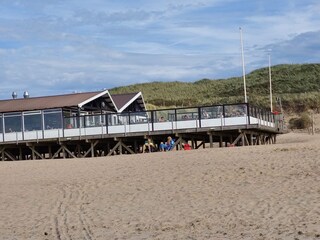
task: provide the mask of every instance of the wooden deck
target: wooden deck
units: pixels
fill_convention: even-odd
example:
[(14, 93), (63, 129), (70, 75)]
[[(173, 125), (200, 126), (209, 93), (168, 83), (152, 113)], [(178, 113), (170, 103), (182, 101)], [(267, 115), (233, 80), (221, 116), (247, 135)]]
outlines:
[(165, 140), (167, 136), (172, 136), (176, 142), (176, 150), (182, 149), (182, 143), (189, 143), (193, 149), (204, 148), (208, 142), (212, 148), (216, 141), (221, 148), (229, 145), (242, 146), (250, 145), (271, 144), (276, 143), (276, 135), (280, 133), (277, 129), (267, 126), (263, 126), (256, 124), (250, 125), (237, 125), (218, 127), (210, 127), (196, 128), (147, 131), (132, 132), (91, 134), (74, 136), (65, 136), (54, 138), (47, 138), (31, 140), (23, 140), (6, 142), (0, 144), (0, 156), (2, 161), (7, 160), (47, 159), (64, 158), (76, 158), (87, 157), (108, 156), (117, 154), (140, 153), (140, 146), (142, 146), (147, 138), (150, 138), (157, 144)]
[[(267, 144), (272, 144), (276, 143), (276, 135), (283, 132), (282, 130), (273, 118), (269, 118), (249, 115), (249, 111), (239, 116), (227, 116), (224, 114), (219, 117), (202, 118), (198, 115), (186, 119), (174, 117), (174, 120), (161, 122), (150, 118), (145, 118), (140, 121), (124, 123), (95, 125), (75, 128), (65, 128), (0, 134), (0, 157), (2, 161), (8, 160), (12, 161), (19, 160), (93, 157), (102, 156), (107, 156), (119, 154), (130, 154), (139, 153), (142, 146), (149, 137), (157, 145), (165, 141), (169, 135), (175, 140), (175, 149), (181, 151), (183, 143), (189, 143), (193, 149), (204, 148), (207, 146), (212, 147), (216, 145), (220, 147), (233, 146), (241, 146)], [(119, 114), (111, 114), (106, 119), (114, 117), (112, 115), (119, 117)], [(145, 115), (153, 117), (153, 113)], [(79, 122), (79, 119), (74, 119), (74, 122)]]

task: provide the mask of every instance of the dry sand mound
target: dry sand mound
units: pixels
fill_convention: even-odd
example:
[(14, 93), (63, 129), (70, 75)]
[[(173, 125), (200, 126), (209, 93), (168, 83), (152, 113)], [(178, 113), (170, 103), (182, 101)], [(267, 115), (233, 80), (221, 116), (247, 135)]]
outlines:
[(279, 137), (276, 145), (212, 149), (130, 155), (91, 159), (55, 160), (12, 162), (0, 162), (1, 201), (0, 208), (0, 239), (181, 239), (320, 239), (320, 136), (290, 133)]

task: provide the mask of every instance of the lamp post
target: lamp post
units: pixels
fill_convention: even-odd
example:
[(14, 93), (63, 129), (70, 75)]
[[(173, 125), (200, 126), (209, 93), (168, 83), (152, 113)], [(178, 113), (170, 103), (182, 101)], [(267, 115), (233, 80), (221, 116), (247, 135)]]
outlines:
[(273, 112), (273, 108), (272, 95), (272, 83), (271, 68), (271, 55), (269, 52), (268, 56), (269, 62), (269, 83), (270, 99), (270, 106), (271, 112)]
[(241, 50), (242, 60), (242, 65), (243, 77), (244, 87), (244, 91), (245, 103), (247, 103), (247, 99), (246, 86), (246, 81), (245, 70), (244, 55), (243, 39), (242, 34), (242, 29), (243, 28), (239, 27), (240, 35)]

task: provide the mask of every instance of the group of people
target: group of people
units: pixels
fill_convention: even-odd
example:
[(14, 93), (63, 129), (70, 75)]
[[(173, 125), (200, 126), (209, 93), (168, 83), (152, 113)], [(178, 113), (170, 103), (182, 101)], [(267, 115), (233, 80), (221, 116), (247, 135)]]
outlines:
[[(147, 152), (152, 152), (159, 151), (163, 152), (165, 151), (169, 151), (173, 150), (176, 144), (174, 140), (169, 135), (167, 138), (167, 141), (163, 142), (160, 142), (159, 146), (153, 143), (152, 139), (150, 138), (147, 139), (142, 147), (142, 153)], [(191, 146), (187, 143), (183, 143), (182, 146), (184, 150), (191, 150)]]
[[(175, 143), (173, 139), (169, 136), (168, 137), (166, 142), (160, 142), (159, 147), (159, 151), (169, 151), (173, 149), (175, 145)], [(146, 152), (146, 151), (150, 152), (155, 151), (157, 151), (157, 147), (156, 146), (153, 142), (152, 139), (148, 138), (148, 141), (147, 139), (142, 147), (142, 153)]]

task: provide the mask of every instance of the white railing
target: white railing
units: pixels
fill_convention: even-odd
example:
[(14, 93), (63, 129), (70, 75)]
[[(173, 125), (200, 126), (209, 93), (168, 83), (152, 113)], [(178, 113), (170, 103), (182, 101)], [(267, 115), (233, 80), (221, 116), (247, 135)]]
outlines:
[(81, 128), (65, 129), (58, 129), (42, 130), (23, 132), (4, 133), (0, 134), (0, 142), (15, 142), (31, 140), (49, 139), (56, 138), (82, 137), (100, 135), (125, 134), (132, 133), (157, 131), (174, 130), (190, 129), (213, 128), (233, 126), (245, 126), (250, 127), (250, 125), (255, 125), (271, 127), (275, 128), (275, 123), (253, 117), (243, 116), (235, 117), (205, 119), (195, 119), (179, 121), (173, 121), (149, 123), (141, 123), (107, 126), (101, 126)]

